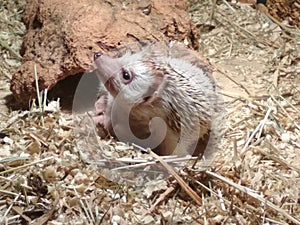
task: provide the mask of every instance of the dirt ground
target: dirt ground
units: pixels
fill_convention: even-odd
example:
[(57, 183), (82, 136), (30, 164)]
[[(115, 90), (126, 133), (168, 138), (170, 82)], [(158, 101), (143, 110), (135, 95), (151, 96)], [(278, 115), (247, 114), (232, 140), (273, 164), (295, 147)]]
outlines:
[[(214, 69), (214, 74), (226, 104), (226, 132), (214, 161), (208, 170), (194, 169), (187, 167), (177, 172), (183, 179), (201, 198), (201, 203), (187, 195), (173, 177), (151, 179), (142, 186), (119, 182), (108, 178), (112, 177), (112, 170), (101, 167), (102, 162), (90, 163), (76, 139), (76, 126), (71, 113), (59, 110), (57, 101), (53, 101), (42, 114), (37, 106), (27, 110), (16, 110), (9, 88), (9, 82), (21, 59), (20, 53), (22, 38), (26, 30), (21, 21), (22, 12), (25, 2), (4, 0), (0, 4), (0, 154), (0, 224), (188, 224), (300, 224), (300, 30), (284, 22), (280, 23), (248, 4), (219, 1), (215, 5), (210, 1), (190, 1), (189, 13), (199, 30), (200, 36), (199, 43), (201, 52), (208, 58)], [(100, 149), (108, 148), (123, 152), (133, 150), (126, 144), (107, 139), (99, 142)], [(112, 159), (115, 155), (109, 155), (106, 159)], [(128, 177), (133, 180), (139, 177)]]

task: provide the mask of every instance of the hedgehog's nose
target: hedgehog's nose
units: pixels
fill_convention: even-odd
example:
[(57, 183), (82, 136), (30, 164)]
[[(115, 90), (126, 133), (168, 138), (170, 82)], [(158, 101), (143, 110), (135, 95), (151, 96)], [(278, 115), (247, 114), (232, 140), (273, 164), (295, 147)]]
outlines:
[(95, 52), (97, 53), (94, 53), (94, 60), (95, 60), (101, 56), (103, 54), (99, 52)]

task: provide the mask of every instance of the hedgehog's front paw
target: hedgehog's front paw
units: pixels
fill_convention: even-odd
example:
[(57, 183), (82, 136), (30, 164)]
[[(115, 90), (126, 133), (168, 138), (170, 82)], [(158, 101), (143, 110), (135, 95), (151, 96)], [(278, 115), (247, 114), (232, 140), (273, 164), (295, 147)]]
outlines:
[(105, 96), (102, 96), (96, 101), (95, 106), (95, 116), (93, 116), (94, 123), (97, 125), (99, 124), (100, 125), (105, 126), (105, 120), (106, 102)]
[(100, 114), (100, 115), (93, 116), (93, 120), (96, 125), (100, 125), (104, 127), (105, 125), (105, 115), (104, 114)]

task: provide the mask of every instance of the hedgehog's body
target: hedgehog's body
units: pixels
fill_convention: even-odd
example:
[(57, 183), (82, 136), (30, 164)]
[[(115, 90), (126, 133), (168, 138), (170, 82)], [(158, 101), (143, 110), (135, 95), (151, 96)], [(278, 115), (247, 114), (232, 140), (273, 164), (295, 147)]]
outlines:
[[(192, 52), (177, 46), (171, 47), (167, 44), (156, 44), (132, 54), (126, 54), (119, 58), (112, 58), (105, 55), (95, 54), (95, 61), (98, 76), (104, 85), (107, 92), (98, 99), (95, 106), (99, 117), (95, 117), (95, 121), (103, 125), (112, 134), (122, 141), (127, 141), (153, 148), (156, 152), (162, 155), (167, 155), (173, 153), (175, 149), (176, 154), (188, 154), (198, 155), (204, 151), (210, 135), (213, 115), (216, 111), (216, 95), (214, 82), (208, 69), (202, 61), (193, 56), (193, 63), (184, 60)], [(161, 118), (164, 122), (155, 120), (156, 117)], [(179, 54), (183, 54), (182, 59)]]

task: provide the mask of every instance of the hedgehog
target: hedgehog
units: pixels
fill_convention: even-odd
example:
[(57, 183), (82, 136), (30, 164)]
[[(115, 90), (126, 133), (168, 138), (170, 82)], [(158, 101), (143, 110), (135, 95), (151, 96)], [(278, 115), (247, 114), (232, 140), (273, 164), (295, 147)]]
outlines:
[(220, 104), (211, 70), (208, 63), (200, 58), (195, 52), (175, 43), (151, 43), (135, 52), (129, 51), (120, 56), (112, 56), (98, 52), (94, 54), (95, 71), (100, 81), (99, 97), (95, 104), (96, 114), (94, 118), (95, 123), (103, 127), (113, 136), (122, 141), (136, 144), (146, 148), (151, 147), (158, 155), (185, 155), (189, 154), (195, 156), (203, 155), (208, 147), (211, 141), (216, 142), (218, 134), (215, 130), (215, 122), (220, 113)]

